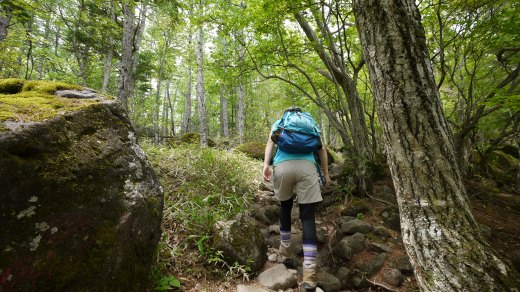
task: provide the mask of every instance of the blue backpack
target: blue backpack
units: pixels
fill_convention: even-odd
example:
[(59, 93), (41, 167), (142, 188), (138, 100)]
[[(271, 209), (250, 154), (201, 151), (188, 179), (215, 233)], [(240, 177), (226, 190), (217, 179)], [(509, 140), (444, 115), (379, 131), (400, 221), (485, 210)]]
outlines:
[(313, 153), (321, 149), (322, 147), (319, 130), (312, 116), (307, 112), (303, 112), (298, 108), (287, 110), (283, 115), (281, 120), (276, 125), (277, 129), (273, 133), (271, 139), (277, 144), (279, 149), (285, 152), (294, 154)]

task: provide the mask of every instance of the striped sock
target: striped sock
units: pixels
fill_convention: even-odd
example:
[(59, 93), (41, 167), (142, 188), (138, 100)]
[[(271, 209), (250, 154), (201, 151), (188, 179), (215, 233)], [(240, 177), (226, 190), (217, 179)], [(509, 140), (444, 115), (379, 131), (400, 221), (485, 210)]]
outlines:
[(311, 265), (316, 263), (317, 249), (317, 245), (315, 244), (303, 244), (303, 248), (304, 258), (303, 267), (305, 268), (309, 268), (310, 266)]
[(280, 230), (280, 232), (281, 244), (282, 244), (286, 247), (288, 247), (290, 244), (291, 235), (291, 231), (286, 231)]

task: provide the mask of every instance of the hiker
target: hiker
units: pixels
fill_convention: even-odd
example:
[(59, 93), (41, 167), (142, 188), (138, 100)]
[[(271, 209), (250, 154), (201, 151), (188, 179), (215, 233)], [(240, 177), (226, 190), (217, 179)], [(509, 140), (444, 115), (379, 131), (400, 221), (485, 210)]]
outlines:
[[(275, 196), (281, 201), (280, 216), (280, 234), (281, 240), (279, 250), (281, 256), (280, 261), (290, 268), (295, 268), (290, 246), (291, 228), (291, 211), (293, 204), (293, 198), (296, 194), (299, 207), (303, 233), (302, 241), (304, 253), (302, 288), (311, 290), (317, 287), (316, 272), (317, 240), (315, 218), (315, 210), (318, 202), (322, 201), (319, 169), (314, 154), (317, 153), (323, 171), (322, 182), (324, 188), (328, 187), (331, 182), (328, 171), (327, 151), (325, 147), (321, 145), (318, 128), (309, 113), (304, 113), (298, 108), (290, 108), (284, 112), (284, 116), (273, 124), (267, 143), (264, 154), (263, 177), (266, 182), (273, 180)], [(273, 160), (273, 171), (271, 172), (270, 163), (275, 143), (279, 146)], [(293, 135), (298, 132), (304, 132), (303, 138), (293, 137), (288, 138), (283, 135)], [(314, 139), (316, 142), (308, 142), (304, 139)], [(309, 148), (305, 145), (314, 145)]]

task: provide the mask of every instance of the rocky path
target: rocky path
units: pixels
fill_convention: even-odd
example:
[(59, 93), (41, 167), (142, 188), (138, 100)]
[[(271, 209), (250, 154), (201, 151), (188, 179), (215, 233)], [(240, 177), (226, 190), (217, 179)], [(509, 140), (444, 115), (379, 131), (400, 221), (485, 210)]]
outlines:
[[(318, 291), (411, 291), (418, 290), (416, 285), (412, 267), (404, 250), (400, 237), (398, 212), (396, 206), (390, 202), (396, 198), (392, 188), (383, 182), (374, 186), (376, 199), (359, 199), (347, 197), (345, 193), (339, 190), (333, 190), (324, 194), (324, 200), (320, 205), (317, 212), (318, 258)], [(277, 261), (277, 248), (279, 244), (279, 227), (278, 223), (279, 203), (273, 193), (272, 186), (263, 184), (257, 194), (253, 216), (263, 227), (261, 231), (268, 246), (267, 261), (260, 271), (257, 277), (248, 282), (238, 284), (236, 290), (240, 292), (282, 291), (299, 291), (302, 280), (303, 249), (301, 243), (302, 234), (297, 203), (293, 206), (292, 221), (292, 247), (299, 268), (292, 270)]]

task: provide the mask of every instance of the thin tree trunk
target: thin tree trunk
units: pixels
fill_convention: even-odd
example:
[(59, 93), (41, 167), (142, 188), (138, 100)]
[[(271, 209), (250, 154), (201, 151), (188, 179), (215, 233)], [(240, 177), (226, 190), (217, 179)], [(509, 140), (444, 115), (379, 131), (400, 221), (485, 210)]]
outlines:
[[(239, 77), (238, 92), (238, 125), (237, 125), (239, 137), (239, 142), (240, 144), (244, 143), (245, 139), (244, 135), (245, 121), (245, 103), (243, 83), (244, 76), (241, 70)], [(241, 45), (239, 48), (239, 61), (238, 59), (239, 68), (242, 68), (242, 64), (244, 59), (245, 52), (245, 48)], [(241, 39), (243, 38), (243, 34), (241, 30), (237, 33), (237, 37)]]
[(245, 116), (245, 110), (244, 91), (242, 82), (242, 78), (240, 78), (238, 88), (238, 95), (239, 99), (238, 102), (238, 115), (237, 119), (238, 125), (237, 125), (239, 137), (239, 143), (244, 143), (244, 138)]
[[(204, 44), (203, 23), (198, 31), (197, 48), (197, 73), (196, 92), (197, 96), (200, 119), (199, 131), (200, 137), (200, 142), (201, 146), (206, 147), (207, 145), (208, 132), (206, 112), (205, 87), (204, 89)], [(200, 0), (200, 7), (201, 15), (203, 15), (204, 0)]]
[(123, 44), (121, 56), (120, 75), (118, 87), (118, 97), (119, 101), (123, 106), (124, 108), (128, 109), (128, 101), (133, 95), (134, 78), (133, 73), (133, 63), (135, 58), (134, 53), (134, 42), (133, 42), (135, 35), (135, 21), (134, 8), (125, 2), (123, 4)]
[(192, 104), (191, 100), (192, 84), (192, 74), (191, 65), (188, 65), (187, 70), (187, 89), (185, 97), (185, 109), (182, 122), (181, 129), (181, 134), (184, 134), (189, 132), (191, 128), (191, 112)]
[(0, 42), (2, 41), (7, 37), (8, 29), (10, 21), (10, 13), (7, 9), (7, 7), (1, 6), (0, 7)]
[(161, 136), (164, 142), (164, 137), (167, 137), (169, 132), (169, 108), (171, 104), (169, 102), (169, 81), (167, 81), (166, 88), (163, 99), (163, 112), (160, 126), (161, 132)]
[(160, 99), (161, 94), (162, 76), (162, 66), (163, 68), (162, 60), (159, 60), (160, 64), (159, 73), (156, 91), (155, 103), (154, 120), (153, 124), (154, 132), (154, 143), (156, 144), (160, 143), (160, 133), (161, 131), (159, 117), (160, 105), (161, 97)]
[(481, 235), (479, 228), (470, 211), (468, 199), (457, 164), (451, 132), (443, 114), (418, 9), (414, 0), (388, 0), (384, 1), (364, 0), (353, 0), (356, 21), (376, 100), (378, 113), (383, 130), (386, 150), (399, 205), (403, 242), (413, 265), (418, 283), (422, 291), (512, 291), (520, 286), (519, 277), (501, 260)]
[[(192, 106), (192, 100), (191, 102), (192, 96), (192, 74), (191, 59), (187, 61), (187, 69), (186, 67), (187, 73), (187, 85), (185, 99), (185, 108), (184, 113), (181, 124), (181, 128), (180, 130), (181, 134), (185, 134), (189, 132), (191, 128), (191, 120), (192, 112), (191, 114)], [(188, 28), (188, 50), (192, 49), (192, 37), (193, 39), (192, 33), (191, 24)], [(193, 9), (193, 7), (190, 7), (191, 10), (189, 12), (191, 19), (191, 12)]]
[(172, 136), (175, 136), (175, 114), (174, 116), (175, 110), (175, 99), (173, 103), (172, 103), (170, 95), (170, 82), (168, 79), (166, 86), (166, 93), (165, 97), (167, 100), (169, 106), (171, 117), (171, 130)]
[(229, 136), (228, 115), (228, 100), (226, 96), (226, 86), (222, 83), (220, 90), (220, 112), (221, 136), (223, 137), (227, 137)]
[[(104, 69), (104, 74), (103, 83), (101, 91), (104, 92), (108, 92), (109, 84), (110, 86), (110, 81), (112, 66), (112, 61), (114, 53), (114, 40), (109, 36), (108, 42), (108, 46), (106, 54)], [(115, 10), (115, 5), (114, 1), (110, 1), (110, 8), (109, 6), (111, 18), (113, 22), (116, 22), (117, 20), (114, 10)]]
[(25, 79), (30, 79), (31, 77), (33, 66), (34, 65), (32, 53), (33, 49), (32, 32), (32, 20), (29, 20), (31, 21), (25, 25), (29, 26), (25, 28), (27, 40), (27, 44), (28, 48), (26, 54), (26, 62)]
[(103, 82), (101, 90), (103, 92), (107, 92), (108, 86), (109, 86), (111, 71), (112, 66), (113, 50), (111, 46), (110, 48), (108, 48), (107, 54), (105, 59), (104, 70), (104, 75)]
[(122, 3), (123, 9), (123, 45), (121, 57), (120, 75), (118, 87), (118, 100), (128, 111), (128, 100), (133, 96), (135, 81), (135, 71), (137, 64), (137, 57), (140, 47), (140, 43), (144, 29), (146, 18), (147, 7), (144, 3), (140, 11), (140, 17), (137, 21), (134, 12), (135, 7), (129, 4), (131, 1), (126, 1)]

